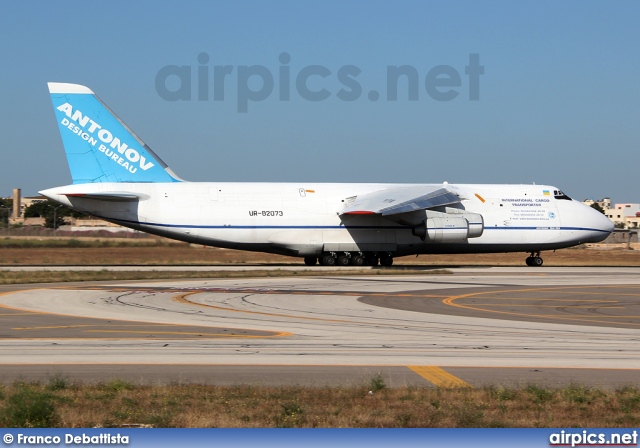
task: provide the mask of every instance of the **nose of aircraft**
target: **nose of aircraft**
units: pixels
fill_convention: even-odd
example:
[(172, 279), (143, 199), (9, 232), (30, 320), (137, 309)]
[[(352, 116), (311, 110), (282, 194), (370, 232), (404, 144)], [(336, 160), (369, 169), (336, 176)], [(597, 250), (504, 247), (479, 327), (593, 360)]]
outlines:
[(590, 207), (584, 206), (586, 209), (584, 213), (585, 215), (585, 223), (584, 227), (589, 230), (592, 235), (586, 242), (599, 242), (604, 240), (614, 231), (614, 224), (609, 218), (602, 213)]
[(573, 200), (568, 201), (564, 200), (558, 200), (557, 205), (561, 216), (562, 226), (565, 231), (563, 234), (573, 240), (575, 244), (592, 243), (600, 242), (604, 240), (610, 235), (614, 228), (613, 222), (602, 213), (580, 202)]

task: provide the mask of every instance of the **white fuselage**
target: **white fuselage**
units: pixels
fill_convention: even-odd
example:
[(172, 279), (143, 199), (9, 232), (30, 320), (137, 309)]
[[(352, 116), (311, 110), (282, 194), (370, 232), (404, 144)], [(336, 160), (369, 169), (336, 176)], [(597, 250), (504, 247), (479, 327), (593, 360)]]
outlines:
[(86, 86), (66, 83), (48, 83), (49, 90), (65, 150), (73, 184), (40, 192), (51, 199), (80, 211), (132, 228), (180, 240), (213, 246), (303, 256), (306, 264), (343, 265), (392, 265), (394, 256), (424, 253), (461, 253), (515, 251), (532, 252), (526, 264), (540, 266), (543, 261), (536, 252), (604, 240), (613, 229), (613, 224), (604, 215), (567, 197), (554, 187), (537, 185), (361, 184), (258, 183), (203, 183), (183, 181)]
[[(385, 251), (398, 256), (423, 253), (467, 253), (520, 251), (527, 252), (564, 248), (587, 242), (600, 241), (607, 237), (613, 228), (611, 221), (600, 213), (576, 201), (554, 197), (555, 187), (535, 185), (445, 185), (461, 198), (460, 209), (482, 215), (485, 224), (481, 236), (458, 242), (435, 243), (415, 236), (410, 227), (381, 216), (345, 216), (340, 214), (348, 198), (400, 185), (394, 184), (223, 183), (177, 182), (173, 183), (108, 183), (78, 184), (50, 189), (43, 192), (48, 197), (73, 208), (131, 228), (179, 240), (213, 246), (300, 256), (317, 256), (328, 251)], [(104, 192), (135, 193), (140, 199), (135, 201), (109, 201), (70, 196), (76, 194), (98, 194)]]

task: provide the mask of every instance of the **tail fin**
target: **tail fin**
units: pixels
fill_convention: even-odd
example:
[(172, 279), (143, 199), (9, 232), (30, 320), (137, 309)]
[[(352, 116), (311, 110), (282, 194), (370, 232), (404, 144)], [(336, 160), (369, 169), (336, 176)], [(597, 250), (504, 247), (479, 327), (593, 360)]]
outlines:
[(141, 140), (87, 87), (75, 84), (57, 83), (48, 83), (50, 92), (69, 166), (74, 184), (105, 182), (172, 182), (181, 181), (165, 163)]

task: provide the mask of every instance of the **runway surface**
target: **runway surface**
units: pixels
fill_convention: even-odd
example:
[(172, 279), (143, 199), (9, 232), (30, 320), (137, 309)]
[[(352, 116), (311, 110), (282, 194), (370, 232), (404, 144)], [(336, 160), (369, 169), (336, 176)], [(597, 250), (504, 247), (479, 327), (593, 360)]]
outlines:
[(43, 379), (59, 374), (89, 382), (120, 378), (145, 383), (178, 381), (216, 384), (362, 385), (381, 374), (387, 385), (464, 386), (541, 384), (560, 387), (572, 382), (609, 388), (640, 383), (640, 268), (451, 268), (453, 274), (397, 276), (381, 275), (272, 278), (121, 282), (4, 287), (0, 291), (0, 381)]

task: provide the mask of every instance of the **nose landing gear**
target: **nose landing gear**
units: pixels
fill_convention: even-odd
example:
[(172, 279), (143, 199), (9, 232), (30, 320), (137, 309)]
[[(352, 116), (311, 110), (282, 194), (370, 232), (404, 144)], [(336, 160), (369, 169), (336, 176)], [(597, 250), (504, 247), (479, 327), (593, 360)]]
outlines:
[(532, 266), (539, 267), (543, 265), (543, 260), (540, 256), (540, 252), (531, 252), (531, 256), (527, 257), (525, 261), (527, 266)]

